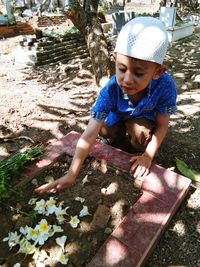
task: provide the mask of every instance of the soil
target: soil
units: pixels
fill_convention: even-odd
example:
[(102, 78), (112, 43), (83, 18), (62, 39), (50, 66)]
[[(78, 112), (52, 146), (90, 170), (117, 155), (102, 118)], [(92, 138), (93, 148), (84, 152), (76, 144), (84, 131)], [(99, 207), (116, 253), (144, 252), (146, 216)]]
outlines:
[[(1, 40), (0, 57), (0, 79), (1, 83), (0, 96), (1, 100), (0, 119), (0, 157), (2, 158), (34, 144), (48, 144), (49, 140), (60, 138), (72, 130), (80, 132), (85, 128), (89, 118), (89, 108), (95, 100), (98, 91), (95, 85), (91, 70), (91, 65), (88, 59), (71, 62), (72, 67), (68, 70), (65, 65), (54, 67), (47, 67), (34, 70), (28, 66), (23, 58), (23, 53), (19, 55), (19, 43), (21, 36)], [(126, 213), (129, 206), (135, 202), (142, 193), (138, 190), (132, 187), (132, 181), (125, 174), (120, 171), (98, 163), (93, 164), (94, 159), (89, 158), (86, 162), (75, 185), (69, 189), (54, 195), (58, 201), (64, 200), (66, 205), (73, 206), (73, 210), (68, 210), (71, 216), (80, 211), (81, 205), (73, 199), (77, 196), (83, 197), (91, 215), (84, 218), (81, 222), (81, 226), (75, 230), (70, 228), (68, 222), (63, 225), (70, 241), (76, 244), (76, 248), (66, 246), (66, 250), (71, 253), (69, 266), (84, 266), (91, 258), (104, 241), (108, 235)], [(182, 159), (192, 168), (200, 172), (200, 139), (199, 135), (200, 127), (200, 75), (199, 71), (200, 59), (200, 34), (197, 32), (191, 37), (175, 43), (170, 46), (166, 61), (170, 72), (174, 78), (178, 89), (177, 113), (171, 117), (170, 127), (167, 136), (154, 161), (158, 164), (176, 171), (175, 162), (176, 158)], [(147, 263), (146, 267), (177, 266), (189, 266), (193, 267), (200, 266), (199, 254), (200, 232), (200, 191), (194, 183), (180, 208), (173, 218)], [(23, 188), (22, 192), (15, 192), (8, 203), (2, 204), (1, 210), (2, 218), (0, 224), (0, 239), (4, 238), (8, 232), (22, 225), (30, 219), (10, 211), (9, 206), (29, 212), (31, 208), (27, 204), (28, 200), (35, 195), (33, 191), (34, 185), (30, 183)], [(6, 242), (0, 242), (0, 266), (11, 266), (15, 263), (21, 261), (22, 266), (36, 266), (29, 256), (25, 258), (22, 254), (14, 254), (16, 249), (9, 251)], [(98, 226), (95, 230), (88, 231), (88, 225), (90, 225), (99, 206), (107, 207), (110, 211), (116, 207), (115, 217), (110, 215), (108, 221), (104, 223), (102, 228)], [(39, 184), (42, 184), (46, 176), (53, 176), (55, 180), (66, 171), (71, 159), (66, 157), (51, 170), (49, 170), (37, 179)], [(52, 78), (56, 70), (60, 74), (65, 73), (65, 79)], [(119, 189), (110, 195), (105, 193), (115, 187), (117, 183)], [(46, 247), (51, 251), (52, 246), (57, 252), (56, 246), (49, 241)], [(82, 180), (87, 174), (90, 181), (83, 186)], [(14, 178), (13, 185), (17, 182)], [(51, 218), (53, 222), (56, 218)]]
[[(64, 222), (60, 225), (63, 230), (62, 234), (58, 234), (49, 239), (43, 247), (49, 256), (48, 260), (44, 261), (45, 266), (63, 266), (55, 261), (55, 254), (59, 252), (59, 247), (56, 245), (55, 238), (62, 235), (66, 235), (67, 239), (65, 250), (68, 254), (70, 259), (67, 266), (84, 266), (89, 262), (112, 231), (127, 213), (130, 206), (134, 204), (141, 195), (141, 191), (132, 187), (133, 181), (126, 174), (99, 162), (92, 158), (88, 158), (85, 163), (82, 171), (75, 184), (68, 189), (54, 195), (57, 203), (64, 202), (63, 207), (70, 207), (67, 211)], [(43, 184), (50, 179), (56, 179), (64, 175), (71, 161), (71, 157), (67, 156), (65, 158), (56, 163), (31, 183), (27, 184), (22, 190), (15, 193), (9, 198), (9, 203), (2, 203), (1, 212), (4, 216), (0, 223), (0, 239), (4, 238), (6, 234), (14, 229), (19, 232), (20, 227), (24, 227), (27, 225), (34, 227), (41, 219), (47, 219), (48, 223), (58, 225), (55, 215), (44, 216), (39, 214), (33, 222), (30, 215), (35, 205), (29, 205), (30, 196), (39, 200), (38, 195), (34, 194), (34, 186)], [(18, 251), (19, 247), (15, 247), (9, 252), (7, 242), (1, 242), (0, 258), (2, 262), (5, 262), (6, 266), (13, 266), (16, 262), (20, 262), (22, 266), (38, 266), (36, 262), (32, 259), (32, 254), (24, 258), (24, 254), (14, 254)], [(84, 204), (87, 206), (90, 214), (80, 219), (80, 225), (76, 228), (72, 228), (69, 223), (71, 217), (79, 214)], [(77, 197), (85, 199), (83, 203), (76, 200)], [(44, 196), (43, 199), (48, 200), (50, 196)], [(14, 208), (14, 212), (10, 211)], [(20, 211), (24, 212), (23, 215)]]

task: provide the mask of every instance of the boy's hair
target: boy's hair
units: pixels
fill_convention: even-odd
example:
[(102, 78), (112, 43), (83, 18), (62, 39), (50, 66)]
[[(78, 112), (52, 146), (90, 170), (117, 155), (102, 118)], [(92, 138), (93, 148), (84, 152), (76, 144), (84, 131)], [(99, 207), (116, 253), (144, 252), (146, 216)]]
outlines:
[(167, 51), (168, 43), (168, 36), (165, 27), (160, 20), (152, 17), (138, 17), (131, 20), (123, 27), (118, 36), (115, 49), (115, 52), (128, 56), (148, 61), (155, 62), (159, 64), (162, 64)]

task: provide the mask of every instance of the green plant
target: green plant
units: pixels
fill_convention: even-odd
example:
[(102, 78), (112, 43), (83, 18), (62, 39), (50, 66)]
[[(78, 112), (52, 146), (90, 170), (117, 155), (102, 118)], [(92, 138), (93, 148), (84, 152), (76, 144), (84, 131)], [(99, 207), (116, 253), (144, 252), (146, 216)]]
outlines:
[(17, 213), (15, 214), (19, 214), (21, 215), (29, 218), (30, 220), (30, 224), (31, 226), (36, 223), (36, 221), (38, 213), (37, 211), (33, 210), (29, 212), (25, 212), (19, 209), (15, 208), (11, 206), (10, 205), (10, 209), (11, 211)]
[(176, 165), (178, 169), (181, 173), (182, 174), (187, 177), (193, 181), (198, 182), (200, 183), (200, 173), (196, 172), (196, 171), (189, 168), (187, 164), (183, 161), (179, 159), (176, 159)]
[(25, 165), (29, 162), (34, 160), (40, 156), (41, 156), (43, 152), (41, 148), (37, 147), (33, 147), (35, 148), (30, 148), (23, 152), (20, 152), (5, 158), (4, 159), (0, 161), (0, 202), (5, 199), (9, 197), (9, 184), (13, 177), (20, 174), (20, 172)]

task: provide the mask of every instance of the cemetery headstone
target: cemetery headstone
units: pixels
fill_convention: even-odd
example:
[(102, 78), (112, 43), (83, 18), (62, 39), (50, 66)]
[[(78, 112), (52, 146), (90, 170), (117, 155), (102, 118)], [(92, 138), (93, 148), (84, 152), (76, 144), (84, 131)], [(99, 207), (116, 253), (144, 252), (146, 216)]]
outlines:
[(160, 10), (160, 19), (164, 24), (166, 28), (173, 28), (176, 22), (176, 7), (161, 7)]
[(116, 35), (120, 32), (121, 29), (127, 22), (135, 17), (135, 13), (132, 11), (118, 11), (120, 12), (116, 12), (112, 14), (113, 26), (113, 34)]

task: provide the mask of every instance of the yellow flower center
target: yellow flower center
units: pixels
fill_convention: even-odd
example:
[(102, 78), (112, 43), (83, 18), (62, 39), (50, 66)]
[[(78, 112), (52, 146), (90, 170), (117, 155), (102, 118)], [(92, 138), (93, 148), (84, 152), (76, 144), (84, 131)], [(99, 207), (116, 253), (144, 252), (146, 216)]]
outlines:
[(30, 237), (34, 237), (32, 236), (37, 235), (37, 230), (33, 229), (30, 229)]
[(48, 203), (49, 206), (54, 206), (55, 205), (55, 201), (54, 200), (50, 200)]
[(45, 232), (48, 231), (48, 225), (46, 224), (41, 224), (40, 226), (40, 230), (41, 232)]

